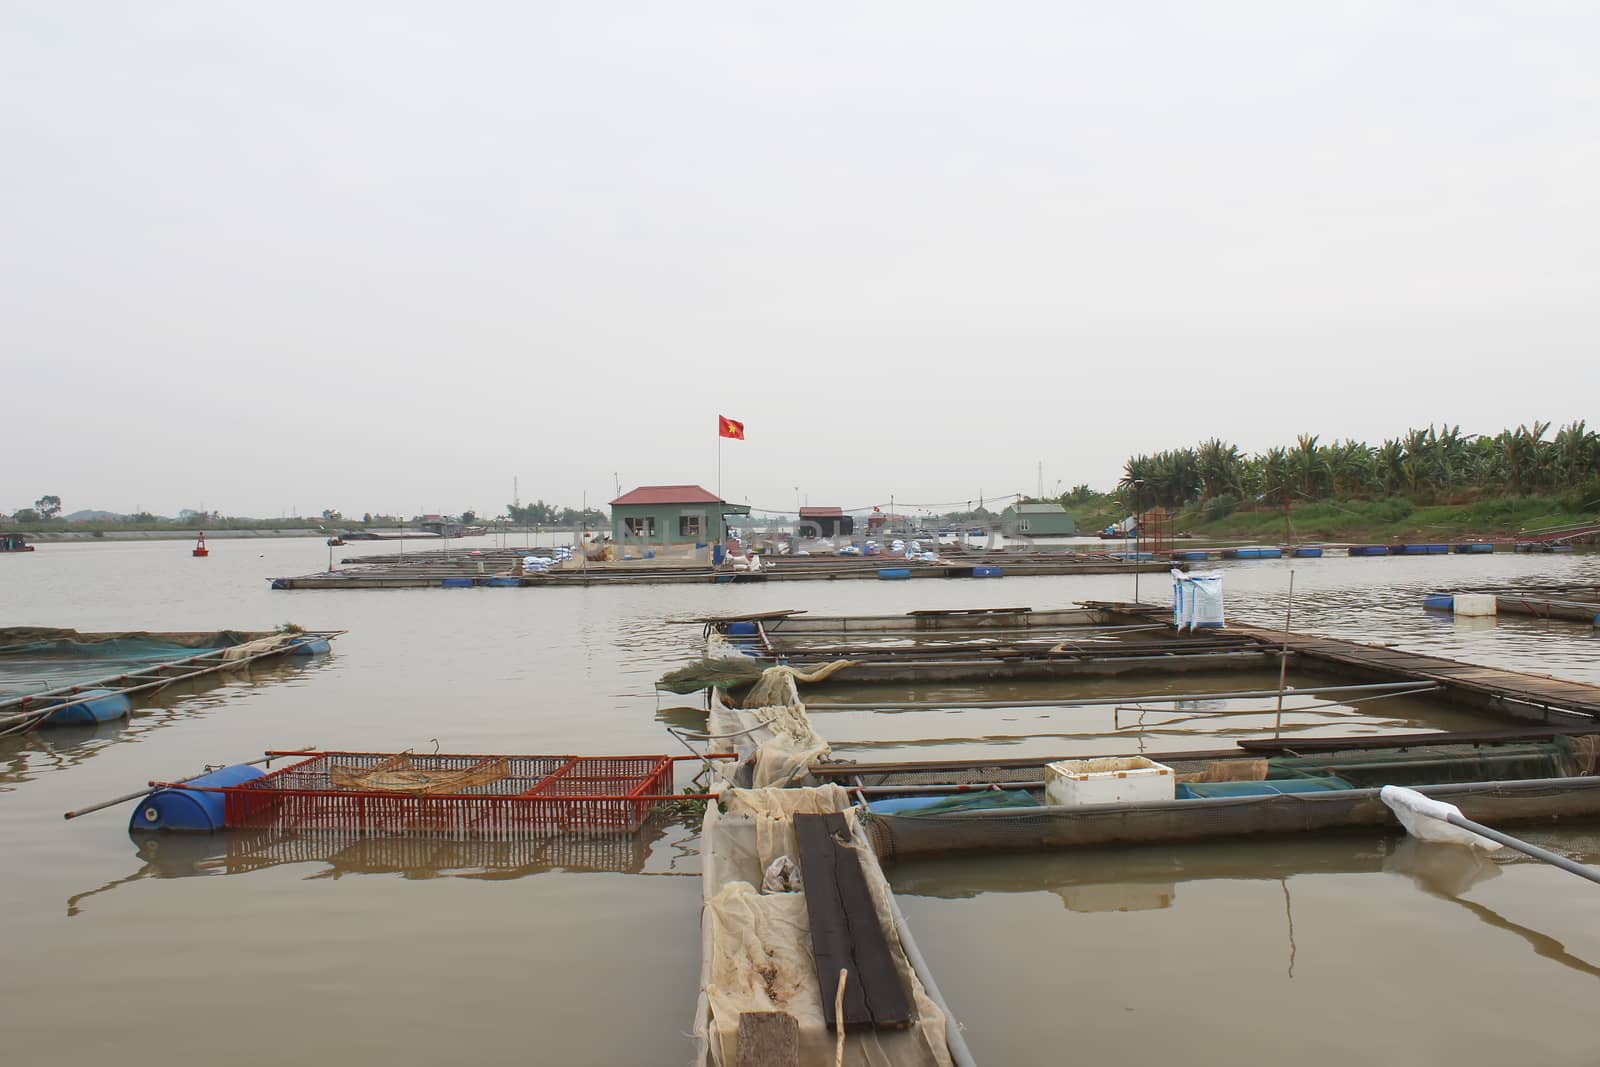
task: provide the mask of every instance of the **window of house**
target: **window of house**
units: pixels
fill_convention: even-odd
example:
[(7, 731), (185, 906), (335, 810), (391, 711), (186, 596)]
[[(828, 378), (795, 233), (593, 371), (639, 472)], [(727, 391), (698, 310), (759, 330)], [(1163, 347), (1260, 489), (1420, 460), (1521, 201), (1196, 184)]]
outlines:
[(1017, 526), (1019, 532), (1026, 532), (1029, 528), (1029, 524), (1028, 520), (1024, 518), (1025, 519), (1019, 519)]
[(653, 537), (655, 533), (654, 517), (626, 517), (624, 521), (624, 527), (628, 536), (645, 537)]
[(681, 537), (692, 537), (698, 539), (703, 536), (705, 524), (703, 514), (693, 514), (679, 516), (678, 532)]

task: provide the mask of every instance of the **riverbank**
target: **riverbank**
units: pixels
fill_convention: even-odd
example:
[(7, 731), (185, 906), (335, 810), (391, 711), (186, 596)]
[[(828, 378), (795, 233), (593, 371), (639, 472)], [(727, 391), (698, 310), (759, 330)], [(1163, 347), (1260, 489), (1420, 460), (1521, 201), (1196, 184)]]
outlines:
[[(191, 528), (182, 529), (68, 530), (45, 530), (35, 531), (19, 529), (30, 543), (49, 543), (109, 541), (147, 541), (168, 540), (191, 541), (197, 538), (201, 531)], [(324, 538), (330, 536), (326, 531), (309, 528), (263, 529), (208, 529), (204, 531), (207, 540), (305, 537)]]
[(1457, 505), (1418, 505), (1404, 498), (1309, 503), (1294, 506), (1287, 515), (1279, 508), (1217, 513), (1217, 508), (1195, 507), (1186, 509), (1173, 518), (1172, 529), (1203, 539), (1278, 542), (1340, 541), (1386, 543), (1401, 541), (1449, 541), (1514, 539), (1532, 529), (1600, 521), (1600, 514), (1569, 511), (1559, 499), (1543, 497), (1508, 497)]

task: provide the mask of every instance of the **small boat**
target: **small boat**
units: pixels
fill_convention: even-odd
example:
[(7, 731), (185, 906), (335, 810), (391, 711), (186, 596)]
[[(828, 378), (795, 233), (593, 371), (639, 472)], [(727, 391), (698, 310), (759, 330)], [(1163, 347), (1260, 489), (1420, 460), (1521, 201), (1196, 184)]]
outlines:
[(196, 545), (192, 552), (192, 557), (207, 557), (209, 553), (206, 543), (204, 533), (200, 531)]
[(346, 545), (346, 541), (340, 535), (327, 539), (326, 544), (331, 547), (340, 547)]
[(24, 536), (18, 533), (0, 533), (0, 553), (10, 553), (31, 552), (35, 550), (35, 546), (26, 543)]

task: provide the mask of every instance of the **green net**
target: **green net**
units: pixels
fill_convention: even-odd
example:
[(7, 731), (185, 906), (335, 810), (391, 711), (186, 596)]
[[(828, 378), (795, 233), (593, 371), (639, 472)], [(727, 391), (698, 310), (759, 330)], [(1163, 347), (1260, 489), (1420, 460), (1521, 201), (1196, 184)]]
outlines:
[(703, 659), (667, 673), (656, 684), (657, 689), (683, 695), (713, 688), (727, 688), (749, 684), (757, 680), (768, 665), (743, 656), (727, 658)]
[(1559, 737), (1550, 741), (1486, 746), (1464, 744), (1431, 746), (1399, 751), (1273, 757), (1269, 762), (1269, 780), (1337, 777), (1358, 788), (1374, 788), (1386, 785), (1421, 785), (1565, 777), (1587, 773), (1593, 763), (1594, 737)]

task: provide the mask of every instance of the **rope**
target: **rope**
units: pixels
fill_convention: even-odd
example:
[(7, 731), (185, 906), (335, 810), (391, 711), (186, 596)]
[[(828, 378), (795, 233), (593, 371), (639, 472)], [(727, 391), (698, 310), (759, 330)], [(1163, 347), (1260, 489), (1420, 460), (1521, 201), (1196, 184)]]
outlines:
[(841, 968), (835, 1000), (835, 1015), (836, 1039), (835, 1067), (843, 1067), (845, 1046), (845, 1026), (844, 1007), (845, 991), (849, 973), (847, 968)]

